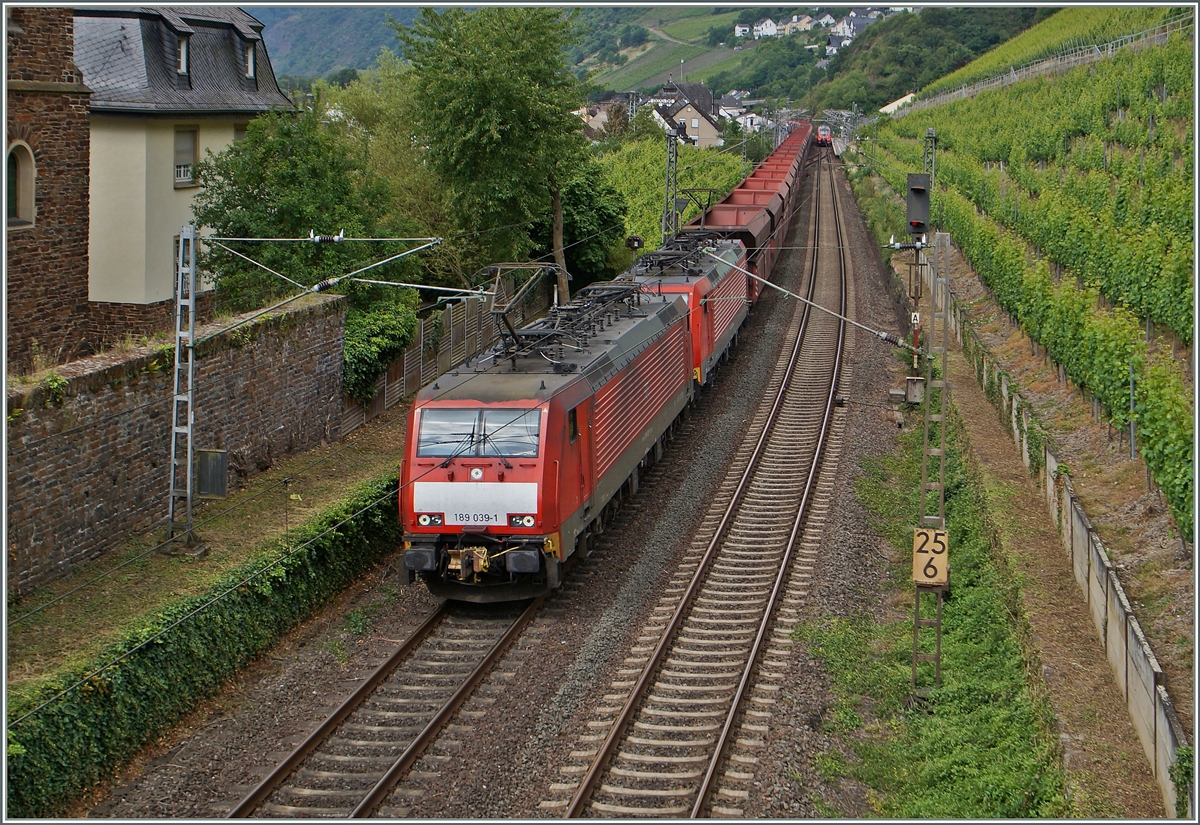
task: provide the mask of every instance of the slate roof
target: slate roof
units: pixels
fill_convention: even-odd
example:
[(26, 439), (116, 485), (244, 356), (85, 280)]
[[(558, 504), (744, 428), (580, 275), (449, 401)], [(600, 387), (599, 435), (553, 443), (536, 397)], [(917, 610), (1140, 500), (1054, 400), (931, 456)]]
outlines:
[(715, 128), (719, 131), (720, 127), (711, 115), (698, 107), (694, 102), (683, 100), (679, 100), (674, 105), (662, 106), (657, 109), (660, 115), (669, 123), (675, 123), (677, 119), (677, 115), (690, 104), (694, 109), (698, 109), (698, 113)]
[(717, 113), (712, 92), (703, 82), (672, 82), (664, 86), (662, 91), (664, 95), (674, 94), (677, 102), (683, 99), (691, 102), (696, 108), (709, 115)]
[[(291, 101), (280, 92), (261, 37), (262, 24), (241, 9), (230, 7), (78, 7), (74, 9), (75, 62), (92, 93), (89, 106), (92, 111), (177, 116), (181, 114), (255, 114), (275, 108), (291, 108)], [(176, 44), (180, 34), (188, 36), (189, 72), (184, 76), (176, 73)], [(255, 78), (246, 78), (244, 71), (245, 52), (249, 43), (255, 46)]]

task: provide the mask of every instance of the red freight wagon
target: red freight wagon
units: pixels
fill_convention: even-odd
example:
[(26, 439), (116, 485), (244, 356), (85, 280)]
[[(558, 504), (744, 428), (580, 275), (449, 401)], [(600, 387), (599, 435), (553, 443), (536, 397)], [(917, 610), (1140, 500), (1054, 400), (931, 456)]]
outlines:
[[(741, 240), (747, 248), (749, 264), (745, 267), (758, 277), (769, 277), (785, 239), (799, 187), (798, 182), (812, 129), (811, 123), (803, 122), (797, 124), (776, 150), (726, 197), (689, 223), (687, 230), (703, 229)], [(760, 283), (748, 278), (747, 295), (754, 302), (760, 293)]]

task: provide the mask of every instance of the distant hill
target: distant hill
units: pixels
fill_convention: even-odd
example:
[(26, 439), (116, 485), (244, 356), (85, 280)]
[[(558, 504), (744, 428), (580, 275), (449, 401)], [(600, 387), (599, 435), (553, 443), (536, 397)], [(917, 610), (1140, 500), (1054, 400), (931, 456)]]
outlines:
[[(596, 73), (596, 82), (603, 87), (622, 89), (660, 85), (682, 57), (687, 61), (690, 75), (734, 54), (731, 48), (719, 49), (707, 42), (709, 28), (717, 26), (731, 38), (734, 19), (801, 13), (805, 8), (728, 8), (687, 6), (637, 7), (582, 7), (575, 15), (582, 37), (568, 57), (581, 73)], [(264, 39), (277, 76), (324, 77), (343, 68), (368, 69), (382, 48), (396, 48), (394, 32), (386, 24), (388, 14), (405, 26), (416, 18), (419, 8), (398, 6), (248, 7), (249, 12), (264, 24)], [(686, 46), (666, 39), (650, 30), (657, 29), (667, 37), (686, 42)]]
[(345, 68), (364, 69), (370, 67), (382, 48), (396, 46), (394, 31), (385, 24), (389, 15), (406, 26), (415, 19), (418, 9), (411, 7), (323, 7), (308, 6), (304, 7), (248, 7), (248, 11), (264, 24), (263, 36), (275, 74), (311, 77), (323, 77), (334, 71)]

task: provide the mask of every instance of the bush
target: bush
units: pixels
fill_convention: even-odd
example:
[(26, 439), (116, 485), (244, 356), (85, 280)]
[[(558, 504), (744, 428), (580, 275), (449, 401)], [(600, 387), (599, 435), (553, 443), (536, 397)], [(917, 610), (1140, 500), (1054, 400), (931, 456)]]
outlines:
[(404, 296), (394, 302), (380, 303), (366, 310), (348, 309), (346, 316), (344, 345), (343, 392), (365, 406), (374, 398), (376, 380), (412, 340), (418, 324), (415, 308), (418, 299), (415, 291), (406, 290)]

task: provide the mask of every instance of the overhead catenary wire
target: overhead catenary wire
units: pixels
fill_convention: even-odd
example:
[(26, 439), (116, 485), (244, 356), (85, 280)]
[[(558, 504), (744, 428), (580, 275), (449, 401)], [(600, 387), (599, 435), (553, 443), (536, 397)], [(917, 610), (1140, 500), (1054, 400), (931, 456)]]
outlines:
[(200, 344), (218, 335), (224, 334), (251, 322), (264, 315), (279, 309), (303, 297), (321, 292), (333, 286), (354, 276), (439, 244), (442, 239), (433, 239), (432, 241), (404, 252), (399, 253), (340, 276), (325, 279), (295, 295), (259, 311), (240, 321), (230, 326), (198, 339), (190, 344), (193, 349)]
[(917, 351), (911, 345), (906, 343), (895, 334), (873, 329), (794, 293), (768, 280), (762, 278), (735, 264), (731, 264), (713, 253), (705, 251), (705, 255), (726, 263), (732, 268), (765, 285), (773, 288), (792, 298), (861, 329), (867, 332), (873, 336), (894, 346), (907, 349), (911, 351)]

